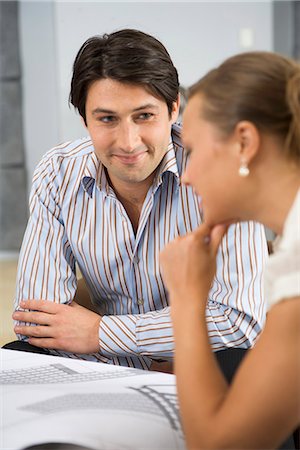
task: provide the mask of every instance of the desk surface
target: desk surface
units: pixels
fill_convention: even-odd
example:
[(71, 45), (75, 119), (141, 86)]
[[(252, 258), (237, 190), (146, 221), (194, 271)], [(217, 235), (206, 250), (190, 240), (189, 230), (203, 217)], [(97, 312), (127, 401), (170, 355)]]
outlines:
[[(1, 447), (18, 450), (29, 448), (43, 450), (52, 449), (63, 450), (88, 448), (97, 450), (148, 449), (184, 449), (185, 445), (178, 415), (178, 408), (174, 375), (139, 370), (52, 356), (6, 350), (0, 349), (1, 368), (0, 377), (3, 413), (3, 421), (1, 425)], [(54, 447), (53, 442), (61, 444)]]

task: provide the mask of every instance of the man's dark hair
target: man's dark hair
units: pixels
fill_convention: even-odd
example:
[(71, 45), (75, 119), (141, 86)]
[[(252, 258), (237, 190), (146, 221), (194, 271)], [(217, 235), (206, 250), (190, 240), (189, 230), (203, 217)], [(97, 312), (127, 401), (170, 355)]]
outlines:
[(86, 114), (85, 109), (88, 90), (91, 84), (98, 80), (108, 78), (124, 83), (142, 86), (154, 96), (165, 101), (171, 116), (173, 104), (177, 99), (179, 87), (178, 74), (168, 52), (161, 42), (146, 33), (132, 29), (124, 29), (119, 31), (89, 38), (81, 47), (74, 61), (69, 102), (78, 110), (86, 124)]

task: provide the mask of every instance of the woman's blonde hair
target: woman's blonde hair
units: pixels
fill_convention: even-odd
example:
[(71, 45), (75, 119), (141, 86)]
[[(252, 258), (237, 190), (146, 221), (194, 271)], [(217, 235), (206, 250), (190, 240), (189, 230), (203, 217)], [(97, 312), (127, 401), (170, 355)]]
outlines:
[(189, 89), (189, 98), (200, 93), (204, 100), (201, 114), (203, 118), (217, 125), (223, 134), (228, 135), (232, 133), (237, 123), (243, 120), (251, 121), (260, 131), (275, 135), (282, 139), (287, 156), (300, 164), (300, 65), (293, 60), (278, 54), (267, 52), (250, 52), (237, 55), (228, 59), (217, 68), (212, 70)]

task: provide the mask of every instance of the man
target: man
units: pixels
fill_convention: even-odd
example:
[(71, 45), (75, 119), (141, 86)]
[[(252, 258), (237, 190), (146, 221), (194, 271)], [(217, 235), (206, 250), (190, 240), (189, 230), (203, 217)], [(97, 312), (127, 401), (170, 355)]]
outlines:
[[(35, 171), (30, 201), (30, 217), (20, 255), (17, 284), (14, 319), (18, 321), (15, 330), (19, 337), (40, 348), (52, 349), (50, 353), (148, 369), (154, 367), (154, 361), (171, 358), (173, 353), (173, 338), (167, 295), (159, 269), (159, 253), (170, 240), (193, 230), (202, 222), (199, 200), (189, 187), (181, 185), (180, 177), (188, 159), (180, 141), (180, 127), (175, 125), (179, 108), (179, 85), (177, 72), (164, 46), (153, 37), (136, 30), (122, 30), (111, 34), (92, 38), (83, 44), (74, 62), (70, 100), (83, 119), (90, 137), (60, 145), (46, 154)], [(207, 303), (207, 322), (212, 346), (215, 351), (230, 347), (250, 348), (264, 323), (264, 307), (261, 289), (261, 276), (266, 247), (263, 228), (258, 224), (245, 223), (230, 227), (218, 256), (218, 269)], [(76, 264), (80, 269), (88, 288), (96, 313), (74, 302), (77, 284)]]

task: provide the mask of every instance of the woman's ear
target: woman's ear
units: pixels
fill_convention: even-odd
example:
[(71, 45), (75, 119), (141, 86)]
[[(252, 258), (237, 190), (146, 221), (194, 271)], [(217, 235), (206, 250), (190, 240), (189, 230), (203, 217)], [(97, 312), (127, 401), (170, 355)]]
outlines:
[(260, 134), (256, 126), (252, 122), (248, 121), (242, 121), (237, 124), (235, 128), (234, 135), (235, 141), (239, 144), (236, 148), (237, 156), (241, 162), (242, 161), (248, 165), (256, 155), (258, 151), (260, 144)]

